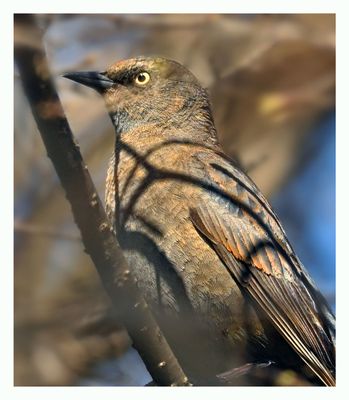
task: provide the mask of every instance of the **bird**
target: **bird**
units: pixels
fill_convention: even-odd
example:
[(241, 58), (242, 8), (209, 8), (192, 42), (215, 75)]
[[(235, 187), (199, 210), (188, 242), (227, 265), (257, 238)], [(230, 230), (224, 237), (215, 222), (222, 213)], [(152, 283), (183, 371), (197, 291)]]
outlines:
[(218, 140), (208, 92), (186, 67), (175, 61), (160, 57), (142, 57), (116, 61), (103, 72), (92, 71), (70, 72), (63, 76), (93, 89), (102, 96), (115, 130), (115, 144), (107, 171), (105, 199), (107, 215), (119, 240), (131, 269), (145, 298), (189, 379), (196, 385), (253, 384), (244, 375), (244, 371), (261, 368), (293, 371), (313, 385), (335, 386), (335, 318), (328, 304), (293, 249), (278, 218), (267, 200), (239, 163), (225, 154)]

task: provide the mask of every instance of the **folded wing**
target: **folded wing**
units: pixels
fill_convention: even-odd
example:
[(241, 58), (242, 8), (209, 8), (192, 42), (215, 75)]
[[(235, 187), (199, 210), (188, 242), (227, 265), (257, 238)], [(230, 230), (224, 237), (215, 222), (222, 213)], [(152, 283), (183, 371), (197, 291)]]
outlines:
[(191, 210), (191, 219), (198, 231), (207, 238), (233, 277), (263, 310), (273, 325), (307, 365), (327, 386), (335, 386), (334, 369), (334, 332), (333, 317), (323, 299), (294, 253), (277, 218), (264, 198), (249, 178), (236, 167), (217, 155), (216, 162), (207, 164), (205, 154), (199, 154), (196, 158), (207, 165), (203, 168), (210, 175), (206, 177), (213, 183), (212, 190), (205, 189), (201, 201), (196, 199), (195, 206)]

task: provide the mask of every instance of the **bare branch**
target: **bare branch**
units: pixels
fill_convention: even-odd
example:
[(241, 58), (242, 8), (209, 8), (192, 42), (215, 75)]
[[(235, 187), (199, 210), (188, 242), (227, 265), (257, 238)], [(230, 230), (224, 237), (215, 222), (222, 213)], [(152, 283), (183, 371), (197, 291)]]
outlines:
[(79, 228), (86, 251), (91, 257), (103, 284), (128, 331), (134, 346), (140, 354), (150, 374), (157, 385), (189, 385), (188, 380), (171, 350), (140, 292), (109, 224), (105, 212), (90, 175), (80, 153), (78, 144), (75, 142), (58, 96), (52, 81), (42, 41), (41, 33), (32, 15), (15, 15), (15, 57), (25, 93), (28, 99), (39, 130), (49, 156), (58, 175), (72, 209), (75, 221)]

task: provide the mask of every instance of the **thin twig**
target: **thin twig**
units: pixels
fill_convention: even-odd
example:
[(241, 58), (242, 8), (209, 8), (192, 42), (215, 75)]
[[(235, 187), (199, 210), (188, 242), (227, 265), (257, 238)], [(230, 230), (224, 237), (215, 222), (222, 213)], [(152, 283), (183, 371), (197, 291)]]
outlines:
[(43, 236), (50, 239), (59, 239), (71, 241), (81, 241), (81, 236), (73, 233), (67, 232), (58, 231), (58, 230), (47, 226), (35, 225), (30, 223), (26, 223), (21, 221), (14, 221), (14, 228), (15, 232), (20, 233), (31, 235)]

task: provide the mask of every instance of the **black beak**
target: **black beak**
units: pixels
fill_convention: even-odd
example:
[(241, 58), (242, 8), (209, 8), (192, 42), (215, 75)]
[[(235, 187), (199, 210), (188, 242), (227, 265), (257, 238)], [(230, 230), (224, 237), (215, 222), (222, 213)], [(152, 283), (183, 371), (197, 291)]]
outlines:
[(98, 91), (98, 92), (102, 92), (107, 89), (113, 86), (115, 82), (102, 73), (93, 71), (87, 71), (85, 72), (73, 72), (64, 74), (63, 77), (64, 77), (76, 82), (92, 88)]

